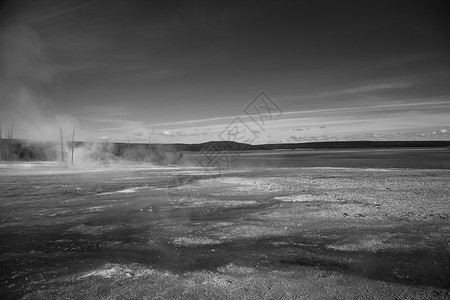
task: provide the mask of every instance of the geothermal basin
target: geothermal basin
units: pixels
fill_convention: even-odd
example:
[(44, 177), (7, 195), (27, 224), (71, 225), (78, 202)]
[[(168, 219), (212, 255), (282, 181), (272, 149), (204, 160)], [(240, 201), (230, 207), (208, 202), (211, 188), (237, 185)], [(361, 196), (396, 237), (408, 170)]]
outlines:
[(449, 149), (431, 149), (357, 150), (353, 151), (311, 150), (229, 154), (232, 158), (226, 168), (202, 168), (193, 163), (200, 154), (186, 153), (187, 166), (158, 167), (135, 164), (116, 167), (62, 168), (54, 163), (18, 163), (0, 166), (0, 265), (1, 299), (448, 299), (450, 295), (450, 162)]

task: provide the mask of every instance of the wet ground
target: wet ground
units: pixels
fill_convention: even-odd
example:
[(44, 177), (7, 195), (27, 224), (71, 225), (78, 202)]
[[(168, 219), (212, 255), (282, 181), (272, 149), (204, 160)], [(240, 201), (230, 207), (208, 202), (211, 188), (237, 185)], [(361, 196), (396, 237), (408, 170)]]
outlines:
[[(433, 151), (429, 160), (422, 159), (420, 168), (373, 168), (373, 153), (368, 153), (368, 160), (359, 152), (359, 167), (297, 167), (254, 167), (206, 170), (192, 167), (158, 168), (101, 168), (93, 170), (65, 169), (46, 164), (2, 166), (0, 178), (0, 254), (0, 299), (154, 299), (240, 298), (325, 299), (381, 299), (385, 298), (414, 299), (445, 299), (450, 297), (450, 187), (450, 171), (444, 168), (429, 168), (438, 162), (448, 163), (447, 153), (442, 148), (438, 158)], [(405, 160), (405, 156), (396, 156), (396, 163), (401, 165)], [(321, 162), (334, 155), (326, 152)], [(331, 160), (336, 165), (348, 158)], [(426, 153), (415, 153), (426, 159)]]

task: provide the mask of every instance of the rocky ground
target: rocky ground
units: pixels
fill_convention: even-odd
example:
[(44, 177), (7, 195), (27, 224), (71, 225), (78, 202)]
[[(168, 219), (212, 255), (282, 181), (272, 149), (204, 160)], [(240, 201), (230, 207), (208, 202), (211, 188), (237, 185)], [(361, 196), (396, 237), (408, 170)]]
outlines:
[(433, 169), (313, 168), (253, 168), (234, 170), (203, 170), (196, 168), (177, 168), (77, 171), (48, 168), (44, 173), (25, 171), (20, 168), (10, 169), (0, 175), (0, 233), (1, 239), (0, 278), (2, 299), (318, 299), (448, 299), (450, 295), (450, 187), (450, 171)]

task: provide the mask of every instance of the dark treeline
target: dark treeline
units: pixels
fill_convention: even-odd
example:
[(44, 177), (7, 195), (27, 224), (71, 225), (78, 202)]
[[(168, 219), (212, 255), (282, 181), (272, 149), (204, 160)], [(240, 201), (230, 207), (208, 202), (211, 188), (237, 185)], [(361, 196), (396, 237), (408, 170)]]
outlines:
[(284, 149), (332, 149), (365, 148), (419, 148), (426, 147), (430, 148), (437, 147), (450, 147), (450, 141), (334, 141), (332, 142), (319, 142), (297, 143), (273, 144), (256, 145), (256, 147), (260, 147), (265, 150)]
[[(74, 142), (75, 153), (81, 153), (82, 158), (106, 163), (116, 160), (124, 160), (140, 162), (149, 162), (164, 165), (171, 164), (175, 164), (181, 161), (183, 155), (174, 147), (157, 145), (124, 143), (103, 143), (81, 142)], [(72, 142), (66, 142), (64, 149), (61, 149), (61, 145), (59, 141), (44, 142), (15, 139), (0, 139), (0, 161), (12, 162), (15, 161), (61, 161), (63, 152), (67, 164), (70, 161)]]
[[(229, 141), (213, 141), (209, 142), (196, 144), (184, 144), (180, 143), (174, 144), (152, 144), (152, 147), (163, 150), (172, 151), (190, 151), (194, 152), (221, 151), (250, 151), (273, 150), (284, 150), (307, 149), (337, 149), (360, 148), (388, 148), (441, 147), (450, 147), (450, 141), (353, 141), (319, 142), (296, 143), (262, 144), (254, 145)], [(130, 144), (133, 145), (140, 145), (138, 144)]]
[[(173, 163), (179, 161), (182, 157), (182, 152), (188, 151), (197, 152), (232, 151), (251, 151), (274, 150), (317, 149), (338, 149), (361, 148), (385, 148), (438, 147), (450, 147), (450, 141), (353, 141), (331, 142), (288, 143), (280, 144), (265, 144), (253, 145), (228, 141), (213, 141), (209, 142), (196, 144), (184, 144), (180, 143), (170, 144), (155, 143), (151, 144), (123, 143), (98, 143), (74, 142), (75, 149), (80, 148), (95, 149), (92, 153), (92, 158), (97, 160), (122, 159), (133, 161), (145, 161), (161, 163)], [(60, 159), (60, 149), (59, 142), (49, 142), (31, 141), (16, 139), (8, 140), (4, 139), (0, 139), (0, 161), (12, 160), (29, 161), (54, 161)], [(67, 142), (68, 148), (71, 148), (71, 142)]]
[(23, 161), (52, 161), (58, 159), (58, 150), (56, 142), (37, 142), (14, 139), (0, 139), (0, 161), (14, 161), (18, 160)]

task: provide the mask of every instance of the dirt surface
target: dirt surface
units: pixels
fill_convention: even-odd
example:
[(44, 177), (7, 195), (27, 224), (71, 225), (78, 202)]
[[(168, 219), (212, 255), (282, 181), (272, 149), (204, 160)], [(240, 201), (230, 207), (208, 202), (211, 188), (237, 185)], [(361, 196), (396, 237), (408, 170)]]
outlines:
[(450, 187), (450, 171), (443, 169), (402, 169), (313, 167), (204, 170), (197, 168), (145, 168), (78, 170), (64, 170), (46, 165), (0, 167), (0, 254), (0, 299), (322, 299), (448, 299), (450, 295)]

